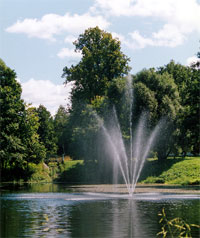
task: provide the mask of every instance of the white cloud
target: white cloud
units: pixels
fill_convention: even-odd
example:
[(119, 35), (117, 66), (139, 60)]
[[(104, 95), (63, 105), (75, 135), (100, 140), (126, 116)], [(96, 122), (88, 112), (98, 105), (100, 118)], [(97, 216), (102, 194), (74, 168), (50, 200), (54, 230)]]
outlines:
[(22, 83), (21, 82), (20, 78), (17, 77), (16, 79), (18, 83)]
[(94, 5), (90, 10), (95, 13), (104, 12), (109, 12), (110, 15), (115, 16), (129, 16), (152, 17), (157, 17), (168, 20), (181, 23), (188, 23), (194, 27), (197, 27), (200, 31), (200, 27), (198, 23), (199, 17), (200, 5), (197, 0), (161, 0), (163, 1), (157, 0), (96, 0)]
[(153, 33), (152, 35), (153, 35), (152, 39), (153, 39), (156, 45), (161, 46), (165, 46), (174, 47), (183, 43), (185, 38), (185, 34), (182, 33), (175, 25), (165, 24), (162, 29), (157, 32)]
[(24, 99), (26, 103), (32, 103), (33, 106), (37, 107), (41, 104), (45, 106), (51, 113), (53, 115), (55, 114), (59, 106), (61, 105), (65, 106), (70, 103), (69, 99), (70, 91), (71, 93), (72, 84), (68, 84), (67, 86), (62, 85), (56, 85), (53, 83), (47, 80), (36, 80), (32, 78), (28, 81), (24, 83), (22, 83), (22, 98)]
[(131, 2), (133, 1), (129, 0), (96, 0), (94, 6), (93, 5), (90, 9), (91, 12), (96, 13), (98, 14), (101, 10), (106, 11), (108, 14), (116, 16), (126, 15), (130, 15), (129, 10), (130, 10)]
[(133, 31), (135, 32), (128, 34), (130, 35), (132, 39), (131, 43), (130, 44), (130, 40), (128, 44), (126, 42), (126, 45), (130, 48), (136, 49), (139, 48), (139, 49), (141, 48), (145, 48), (147, 46), (153, 46), (154, 44), (153, 40), (149, 38), (146, 38), (141, 35), (140, 34), (138, 31)]
[(65, 58), (67, 57), (72, 58), (79, 59), (81, 58), (81, 54), (80, 52), (76, 52), (72, 49), (67, 48), (63, 48), (58, 52), (57, 56), (60, 58)]
[(153, 32), (151, 36), (149, 37), (144, 37), (137, 31), (132, 32), (134, 33), (129, 33), (129, 34), (131, 38), (131, 42), (130, 40), (125, 42), (125, 43), (129, 48), (138, 49), (144, 48), (148, 46), (158, 46), (173, 47), (177, 47), (175, 46), (180, 45), (184, 42), (185, 38), (185, 35), (181, 33), (177, 27), (172, 25), (167, 24), (165, 25), (164, 25), (162, 29), (157, 32)]
[(98, 16), (93, 16), (88, 13), (81, 15), (76, 14), (72, 15), (67, 13), (63, 16), (55, 14), (48, 14), (44, 15), (41, 19), (31, 18), (27, 18), (21, 21), (19, 20), (15, 23), (6, 29), (7, 32), (14, 33), (24, 33), (29, 37), (33, 37), (55, 41), (55, 36), (63, 33), (74, 34), (79, 34), (87, 28), (92, 27), (98, 26), (103, 29), (105, 29), (109, 26), (109, 22), (101, 16), (97, 15)]
[(122, 42), (123, 41), (125, 41), (125, 37), (121, 34), (115, 33), (117, 32), (113, 32), (111, 33), (113, 38), (117, 38), (118, 39)]
[(190, 66), (195, 63), (200, 62), (200, 59), (196, 56), (193, 56), (189, 57), (186, 61), (186, 65), (189, 66)]
[(69, 35), (64, 39), (65, 43), (72, 43), (78, 38), (72, 35)]
[[(147, 46), (163, 46), (174, 47), (182, 44), (189, 34), (193, 32), (200, 32), (200, 3), (196, 0), (130, 0), (96, 0), (94, 6), (90, 9), (92, 13), (104, 14), (108, 16), (124, 16), (128, 17), (135, 16), (144, 18), (146, 17), (149, 22), (151, 16), (155, 20), (159, 21), (159, 23), (163, 22), (163, 27), (157, 32), (153, 32), (151, 36), (147, 37), (142, 36), (138, 31), (135, 31), (131, 34), (134, 41), (132, 45), (131, 43), (124, 42), (132, 48), (143, 48)], [(133, 45), (136, 43), (134, 47)]]

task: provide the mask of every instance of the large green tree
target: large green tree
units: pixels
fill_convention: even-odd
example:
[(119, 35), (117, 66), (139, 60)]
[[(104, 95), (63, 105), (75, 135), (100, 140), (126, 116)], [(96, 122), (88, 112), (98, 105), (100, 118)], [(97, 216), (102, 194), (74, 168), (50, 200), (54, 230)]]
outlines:
[(4, 62), (0, 59), (0, 108), (1, 112), (0, 117), (0, 140), (1, 144), (0, 149), (0, 163), (1, 171), (9, 167), (21, 167), (23, 164), (25, 155), (24, 153), (26, 148), (22, 141), (21, 131), (23, 131), (24, 120), (25, 116), (25, 106), (23, 101), (21, 98), (21, 94), (22, 90), (20, 85), (16, 79), (16, 75), (15, 71), (6, 66)]
[(165, 159), (172, 150), (176, 128), (177, 118), (179, 114), (181, 109), (180, 100), (178, 89), (175, 83), (173, 78), (170, 74), (166, 72), (161, 74), (154, 69), (144, 70), (137, 74), (134, 78), (134, 95), (135, 103), (134, 101), (133, 121), (137, 122), (142, 112), (144, 111), (148, 112), (149, 117), (148, 122), (148, 126), (150, 129), (156, 125), (162, 118), (166, 122), (162, 124), (156, 149), (158, 156), (159, 160)]
[(182, 108), (180, 115), (179, 113), (178, 122), (179, 136), (177, 137), (176, 144), (177, 148), (180, 147), (183, 154), (186, 154), (187, 152), (191, 152), (195, 154), (199, 154), (199, 145), (198, 147), (200, 141), (199, 134), (200, 127), (199, 114), (200, 113), (199, 109), (200, 95), (199, 97), (200, 87), (200, 71), (198, 67), (199, 64), (194, 64), (190, 67), (185, 66), (172, 61), (165, 66), (160, 68), (159, 71), (162, 74), (167, 72), (173, 77), (178, 89), (180, 96), (180, 101)]
[(35, 107), (27, 106), (26, 109), (25, 114), (24, 131), (22, 132), (23, 144), (27, 145), (26, 146), (25, 154), (27, 162), (38, 163), (42, 161), (46, 158), (46, 149), (43, 143), (40, 142), (39, 137), (38, 130), (40, 125), (39, 122), (39, 118)]
[(21, 98), (21, 91), (22, 93), (21, 85), (17, 82), (16, 77), (15, 71), (6, 66), (4, 62), (0, 59), (0, 128), (0, 167), (2, 179), (6, 180), (10, 180), (24, 178), (28, 175), (28, 162), (38, 163), (44, 159), (46, 151), (43, 145), (39, 141), (39, 136), (37, 132), (39, 126), (38, 117), (36, 113), (35, 109), (30, 107), (26, 108), (26, 104), (24, 102)]
[(115, 81), (120, 77), (127, 75), (130, 69), (128, 65), (129, 59), (127, 56), (122, 53), (119, 39), (114, 39), (111, 34), (99, 29), (98, 27), (87, 29), (74, 43), (75, 47), (75, 51), (82, 53), (82, 60), (76, 65), (69, 68), (65, 67), (63, 70), (63, 75), (66, 79), (65, 83), (73, 82), (74, 83), (71, 95), (72, 105), (69, 118), (69, 125), (71, 137), (70, 138), (70, 150), (72, 153), (72, 157), (81, 158), (87, 157), (89, 159), (95, 159), (94, 154), (97, 149), (95, 144), (98, 128), (96, 120), (92, 114), (92, 110), (96, 109), (101, 115), (106, 114), (102, 110), (102, 102), (106, 108), (108, 100), (109, 96), (113, 99), (110, 101), (114, 102), (116, 98), (113, 95)]
[(36, 110), (37, 113), (39, 118), (39, 126), (38, 130), (39, 138), (40, 142), (44, 145), (46, 149), (46, 153), (47, 157), (48, 158), (53, 155), (57, 154), (56, 136), (55, 133), (53, 119), (49, 111), (42, 105), (40, 105)]
[(67, 110), (62, 106), (60, 106), (54, 118), (54, 122), (55, 134), (57, 138), (58, 154), (61, 155), (66, 155), (67, 152), (68, 154), (69, 140), (70, 136), (69, 135), (69, 114)]
[(126, 75), (129, 71), (130, 67), (128, 66), (129, 58), (122, 53), (119, 39), (114, 39), (111, 34), (99, 29), (98, 26), (94, 28), (90, 28), (80, 35), (77, 41), (74, 42), (75, 47), (75, 51), (81, 52), (82, 56), (81, 60), (78, 64), (74, 66), (72, 65), (70, 68), (66, 67), (63, 70), (63, 77), (66, 77), (66, 83), (70, 82), (74, 82), (74, 86), (72, 92), (72, 103), (77, 100), (79, 101), (83, 100), (89, 103), (97, 96), (104, 96), (109, 82), (118, 77)]

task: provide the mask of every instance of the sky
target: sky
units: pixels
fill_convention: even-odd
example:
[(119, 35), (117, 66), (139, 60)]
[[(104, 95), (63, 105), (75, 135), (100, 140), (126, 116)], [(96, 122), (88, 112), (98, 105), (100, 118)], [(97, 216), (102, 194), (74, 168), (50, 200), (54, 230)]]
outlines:
[(101, 29), (111, 33), (116, 38), (120, 39), (122, 52), (130, 58), (131, 74), (135, 74), (145, 68), (165, 66), (172, 60), (183, 65), (187, 65), (196, 60), (196, 54), (199, 50), (200, 44), (200, 0), (0, 0), (0, 57), (5, 62), (7, 66), (15, 70), (17, 74), (17, 80), (22, 84), (22, 97), (27, 103), (31, 103), (36, 107), (42, 104), (54, 115), (60, 105), (65, 106), (70, 103), (69, 100), (71, 85), (64, 85), (64, 78), (61, 77), (64, 67), (77, 64), (81, 60), (81, 55), (74, 52), (74, 46), (72, 42), (88, 28), (97, 26)]

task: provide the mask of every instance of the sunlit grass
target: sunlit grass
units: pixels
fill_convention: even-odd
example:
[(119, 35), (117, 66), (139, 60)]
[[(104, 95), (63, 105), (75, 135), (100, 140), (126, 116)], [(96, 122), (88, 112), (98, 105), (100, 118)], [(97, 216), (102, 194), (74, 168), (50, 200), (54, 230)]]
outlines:
[(200, 157), (188, 157), (184, 158), (173, 158), (175, 159), (169, 158), (161, 163), (157, 163), (159, 162), (155, 160), (147, 161), (146, 166), (142, 176), (143, 177), (141, 182), (146, 183), (159, 183), (170, 184), (191, 185), (200, 184)]

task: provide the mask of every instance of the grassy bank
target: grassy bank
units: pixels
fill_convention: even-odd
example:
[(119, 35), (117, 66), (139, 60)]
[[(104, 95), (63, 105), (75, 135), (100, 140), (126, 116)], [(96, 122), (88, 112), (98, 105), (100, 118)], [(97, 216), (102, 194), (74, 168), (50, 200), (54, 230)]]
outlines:
[(158, 162), (158, 160), (154, 159), (149, 159), (146, 163), (141, 176), (140, 178), (140, 182), (145, 183), (159, 183), (170, 184), (189, 185), (193, 185), (200, 184), (200, 157), (189, 157), (183, 158), (177, 157), (179, 158), (169, 158), (166, 160), (162, 162)]
[[(144, 183), (157, 183), (168, 184), (189, 185), (193, 185), (200, 184), (200, 157), (187, 157), (185, 158), (169, 158), (161, 163), (154, 159), (148, 159), (146, 162), (139, 180), (139, 182)], [(90, 183), (101, 182), (101, 178), (99, 178), (99, 168), (97, 162), (89, 162), (85, 163), (81, 160), (68, 160), (63, 163), (50, 162), (47, 167), (47, 165), (43, 163), (36, 165), (29, 165), (32, 169), (33, 173), (28, 182), (55, 182), (78, 183)]]
[(31, 174), (31, 175), (27, 182), (31, 183), (40, 182), (44, 183), (45, 182), (53, 182), (74, 183), (92, 183), (95, 177), (95, 172), (97, 169), (97, 164), (95, 163), (87, 163), (85, 164), (83, 160), (67, 160), (69, 161), (59, 162), (51, 162), (47, 164), (43, 163), (41, 163), (37, 165), (30, 163), (29, 166), (29, 170)]

